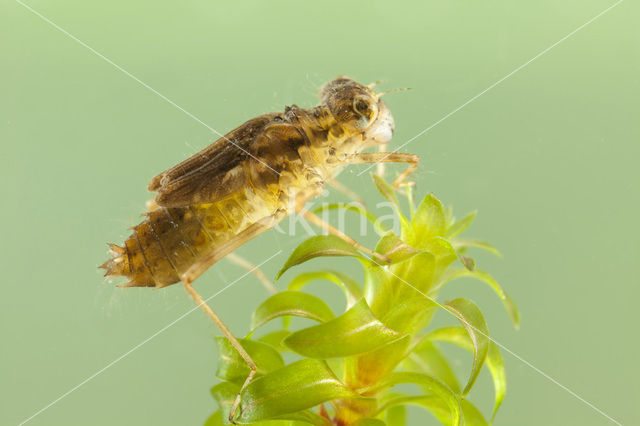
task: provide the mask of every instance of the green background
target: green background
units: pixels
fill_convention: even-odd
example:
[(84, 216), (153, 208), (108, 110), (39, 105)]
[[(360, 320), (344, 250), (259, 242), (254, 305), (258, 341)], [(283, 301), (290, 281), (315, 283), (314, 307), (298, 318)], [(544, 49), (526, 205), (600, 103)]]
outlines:
[[(494, 339), (624, 424), (640, 424), (637, 314), (639, 275), (640, 41), (638, 3), (626, 0), (443, 121), (402, 150), (419, 154), (423, 162), (417, 175), (419, 196), (432, 191), (460, 215), (477, 208), (480, 214), (469, 235), (490, 240), (504, 252), (503, 260), (478, 254), (479, 265), (495, 275), (518, 302), (523, 318), (521, 330), (513, 330), (498, 300), (486, 287), (463, 281), (448, 288), (444, 297), (467, 295), (483, 307)], [(192, 303), (178, 285), (162, 290), (113, 288), (95, 268), (106, 258), (106, 241), (121, 243), (144, 209), (148, 179), (216, 139), (209, 130), (13, 0), (0, 5), (0, 272), (0, 424), (20, 423), (190, 310)], [(615, 3), (606, 0), (540, 1), (293, 2), (279, 1), (92, 2), (31, 0), (31, 7), (222, 133), (253, 116), (289, 105), (314, 106), (317, 87), (339, 74), (348, 74), (365, 83), (387, 78), (385, 88), (410, 87), (414, 90), (387, 97), (398, 127), (390, 147), (399, 146)], [(32, 419), (30, 425), (110, 424), (198, 425), (216, 408), (207, 388), (215, 383), (215, 329), (199, 310), (171, 326)], [(509, 392), (495, 423), (499, 425), (605, 425), (611, 422), (506, 352)], [(247, 276), (210, 303), (239, 335), (247, 330), (250, 313), (266, 295), (255, 278)], [(258, 264), (278, 249), (284, 251), (263, 267), (271, 278), (304, 234), (293, 237), (273, 231), (242, 247), (238, 252)], [(203, 295), (209, 296), (245, 272), (223, 260), (196, 283)], [(381, 201), (362, 165), (343, 172), (340, 178), (372, 204)], [(485, 371), (471, 396), (487, 415), (493, 398), (490, 379)], [(451, 351), (457, 370), (467, 375), (471, 364), (465, 353)], [(411, 409), (411, 424), (434, 422), (428, 414)], [(340, 261), (336, 265), (357, 273), (356, 262)], [(340, 294), (326, 293), (337, 303)], [(360, 238), (372, 246), (373, 236)]]

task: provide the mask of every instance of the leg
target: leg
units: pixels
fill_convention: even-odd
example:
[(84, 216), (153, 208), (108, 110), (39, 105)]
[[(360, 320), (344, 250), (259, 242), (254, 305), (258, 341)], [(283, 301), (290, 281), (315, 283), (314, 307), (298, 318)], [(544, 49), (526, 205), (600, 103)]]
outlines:
[(206, 303), (206, 302), (188, 281), (183, 281), (183, 285), (196, 304), (210, 317), (230, 343), (237, 351), (250, 368), (250, 372), (234, 401), (230, 414), (229, 419), (233, 424), (233, 418), (240, 402), (240, 399), (242, 392), (251, 381), (255, 375), (258, 369), (257, 365), (250, 355), (246, 351), (220, 318), (218, 316)]
[(239, 405), (242, 392), (251, 381), (257, 372), (257, 365), (250, 355), (245, 350), (240, 343), (217, 315), (206, 303), (206, 302), (192, 286), (191, 283), (216, 262), (250, 239), (269, 229), (275, 225), (281, 216), (281, 213), (276, 213), (265, 223), (258, 222), (251, 225), (237, 235), (229, 241), (204, 257), (193, 265), (181, 276), (181, 280), (186, 290), (196, 303), (213, 321), (223, 334), (237, 351), (250, 368), (250, 372), (247, 378), (243, 384), (234, 402), (230, 414), (230, 421), (233, 422), (233, 418)]
[(399, 153), (393, 152), (389, 153), (385, 152), (379, 152), (375, 153), (364, 153), (354, 154), (346, 158), (345, 162), (349, 164), (356, 164), (385, 163), (389, 162), (396, 163), (407, 163), (408, 167), (394, 180), (392, 184), (394, 188), (397, 188), (414, 185), (412, 182), (405, 182), (406, 178), (415, 171), (419, 163), (419, 157), (414, 154)]
[(307, 210), (302, 210), (301, 213), (306, 219), (330, 233), (337, 236), (357, 249), (366, 253), (376, 258), (383, 263), (389, 263), (389, 259), (385, 256), (359, 244), (355, 240), (331, 225), (325, 222), (319, 217), (313, 213)]
[(155, 198), (150, 198), (145, 204), (146, 210), (149, 212), (153, 211), (159, 208), (159, 205), (156, 203)]
[[(376, 166), (376, 171), (377, 175), (383, 178), (384, 178), (385, 172), (385, 163), (383, 162), (378, 162)], [(387, 145), (385, 144), (382, 144), (378, 145), (378, 152), (386, 153), (387, 151), (386, 152)]]
[(273, 294), (277, 293), (277, 290), (273, 284), (260, 269), (253, 264), (248, 261), (244, 258), (232, 252), (228, 254), (225, 258), (231, 262), (247, 270), (255, 275), (261, 282), (266, 289)]
[(305, 209), (304, 206), (308, 200), (322, 191), (322, 187), (318, 186), (310, 189), (310, 190), (299, 195), (295, 201), (295, 210), (297, 214), (302, 214), (304, 218), (328, 232), (339, 237), (340, 238), (357, 249), (366, 253), (376, 258), (383, 263), (388, 263), (389, 259), (385, 256), (359, 244), (352, 238), (345, 234), (341, 231), (329, 224), (313, 213)]
[(349, 198), (359, 204), (363, 206), (365, 205), (363, 200), (354, 192), (342, 183), (335, 179), (328, 180), (328, 184), (338, 191), (342, 193)]

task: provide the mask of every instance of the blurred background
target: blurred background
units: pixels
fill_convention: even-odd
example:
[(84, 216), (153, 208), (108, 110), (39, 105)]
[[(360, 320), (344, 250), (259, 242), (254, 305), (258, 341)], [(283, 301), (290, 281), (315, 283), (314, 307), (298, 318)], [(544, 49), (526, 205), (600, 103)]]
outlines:
[[(438, 123), (401, 150), (421, 156), (417, 196), (432, 192), (461, 216), (475, 208), (480, 212), (468, 235), (492, 241), (505, 254), (502, 260), (478, 253), (478, 265), (494, 274), (518, 303), (522, 314), (522, 328), (515, 332), (498, 300), (485, 285), (464, 281), (448, 286), (443, 297), (464, 295), (476, 301), (486, 314), (492, 337), (623, 424), (640, 424), (637, 319), (639, 284), (640, 80), (639, 3), (623, 1), (510, 76), (517, 69), (614, 4), (612, 0), (514, 1), (335, 1), (313, 2), (273, 1), (94, 2), (30, 0), (27, 5), (223, 134), (250, 117), (295, 103), (303, 107), (315, 106), (318, 86), (342, 73), (365, 83), (386, 78), (383, 88), (412, 87), (386, 99), (395, 116), (397, 129), (391, 149)], [(18, 424), (73, 390), (29, 421), (28, 425), (199, 425), (217, 408), (208, 390), (215, 382), (215, 328), (199, 310), (156, 334), (193, 307), (180, 285), (164, 289), (117, 289), (95, 268), (106, 259), (106, 242), (121, 243), (144, 209), (149, 178), (210, 144), (217, 137), (207, 128), (17, 2), (0, 4), (0, 201), (0, 268), (3, 281), (0, 300), (0, 424)], [(508, 393), (496, 420), (496, 425), (604, 425), (613, 423), (506, 352)], [(268, 295), (251, 275), (210, 301), (236, 334), (247, 332), (251, 311)], [(294, 237), (270, 231), (237, 251), (257, 264), (281, 249), (262, 269), (272, 278), (298, 242), (307, 237), (302, 230)], [(207, 297), (245, 274), (241, 268), (223, 260), (198, 280), (196, 287)], [(373, 206), (381, 200), (363, 166), (354, 166), (339, 177)], [(484, 371), (470, 398), (489, 416), (493, 396), (490, 377)], [(464, 352), (451, 351), (462, 378), (470, 371), (470, 360)], [(411, 424), (435, 423), (431, 416), (417, 408), (410, 411)], [(355, 261), (341, 260), (332, 264), (359, 277)], [(290, 272), (277, 284), (281, 289), (296, 272), (324, 265), (319, 261)], [(338, 290), (325, 290), (337, 307), (340, 303)], [(374, 235), (361, 240), (373, 246)], [(437, 321), (451, 322), (443, 313)]]

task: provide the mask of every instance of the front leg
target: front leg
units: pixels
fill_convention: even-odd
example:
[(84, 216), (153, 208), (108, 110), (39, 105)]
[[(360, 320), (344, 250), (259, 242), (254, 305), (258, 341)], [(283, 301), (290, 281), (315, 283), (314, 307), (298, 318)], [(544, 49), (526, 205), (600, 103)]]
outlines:
[(404, 163), (408, 164), (407, 168), (394, 180), (392, 184), (394, 188), (398, 188), (415, 185), (413, 182), (405, 182), (408, 176), (412, 174), (417, 169), (419, 162), (419, 158), (417, 155), (413, 154), (390, 152), (375, 152), (373, 153), (360, 153), (347, 156), (344, 161), (349, 164), (367, 164), (376, 163), (380, 164), (385, 163)]

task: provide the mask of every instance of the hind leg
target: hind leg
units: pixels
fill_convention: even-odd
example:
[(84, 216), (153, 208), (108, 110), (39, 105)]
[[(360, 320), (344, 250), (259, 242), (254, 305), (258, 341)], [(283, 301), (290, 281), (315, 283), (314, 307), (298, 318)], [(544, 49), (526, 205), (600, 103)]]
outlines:
[(247, 260), (243, 257), (232, 252), (228, 254), (225, 258), (229, 261), (247, 270), (256, 276), (267, 290), (268, 291), (273, 294), (277, 293), (277, 290), (274, 285), (266, 276), (262, 271), (262, 270)]
[(197, 306), (201, 308), (211, 319), (248, 365), (250, 372), (242, 386), (234, 402), (230, 414), (229, 419), (233, 424), (233, 419), (241, 400), (241, 394), (254, 377), (258, 368), (256, 363), (220, 318), (193, 287), (192, 284), (198, 277), (219, 260), (227, 255), (250, 239), (273, 227), (279, 220), (283, 216), (284, 212), (276, 212), (273, 216), (266, 218), (263, 223), (258, 222), (251, 225), (237, 235), (226, 243), (221, 245), (198, 261), (182, 274), (181, 280), (186, 291), (193, 299)]
[(256, 363), (220, 318), (188, 281), (183, 281), (183, 284), (187, 292), (193, 299), (197, 306), (201, 308), (213, 321), (227, 339), (240, 355), (247, 364), (249, 366), (250, 372), (242, 386), (234, 402), (229, 416), (229, 420), (234, 423), (233, 419), (236, 411), (239, 405), (242, 392), (250, 382), (251, 382), (257, 371), (258, 367)]

